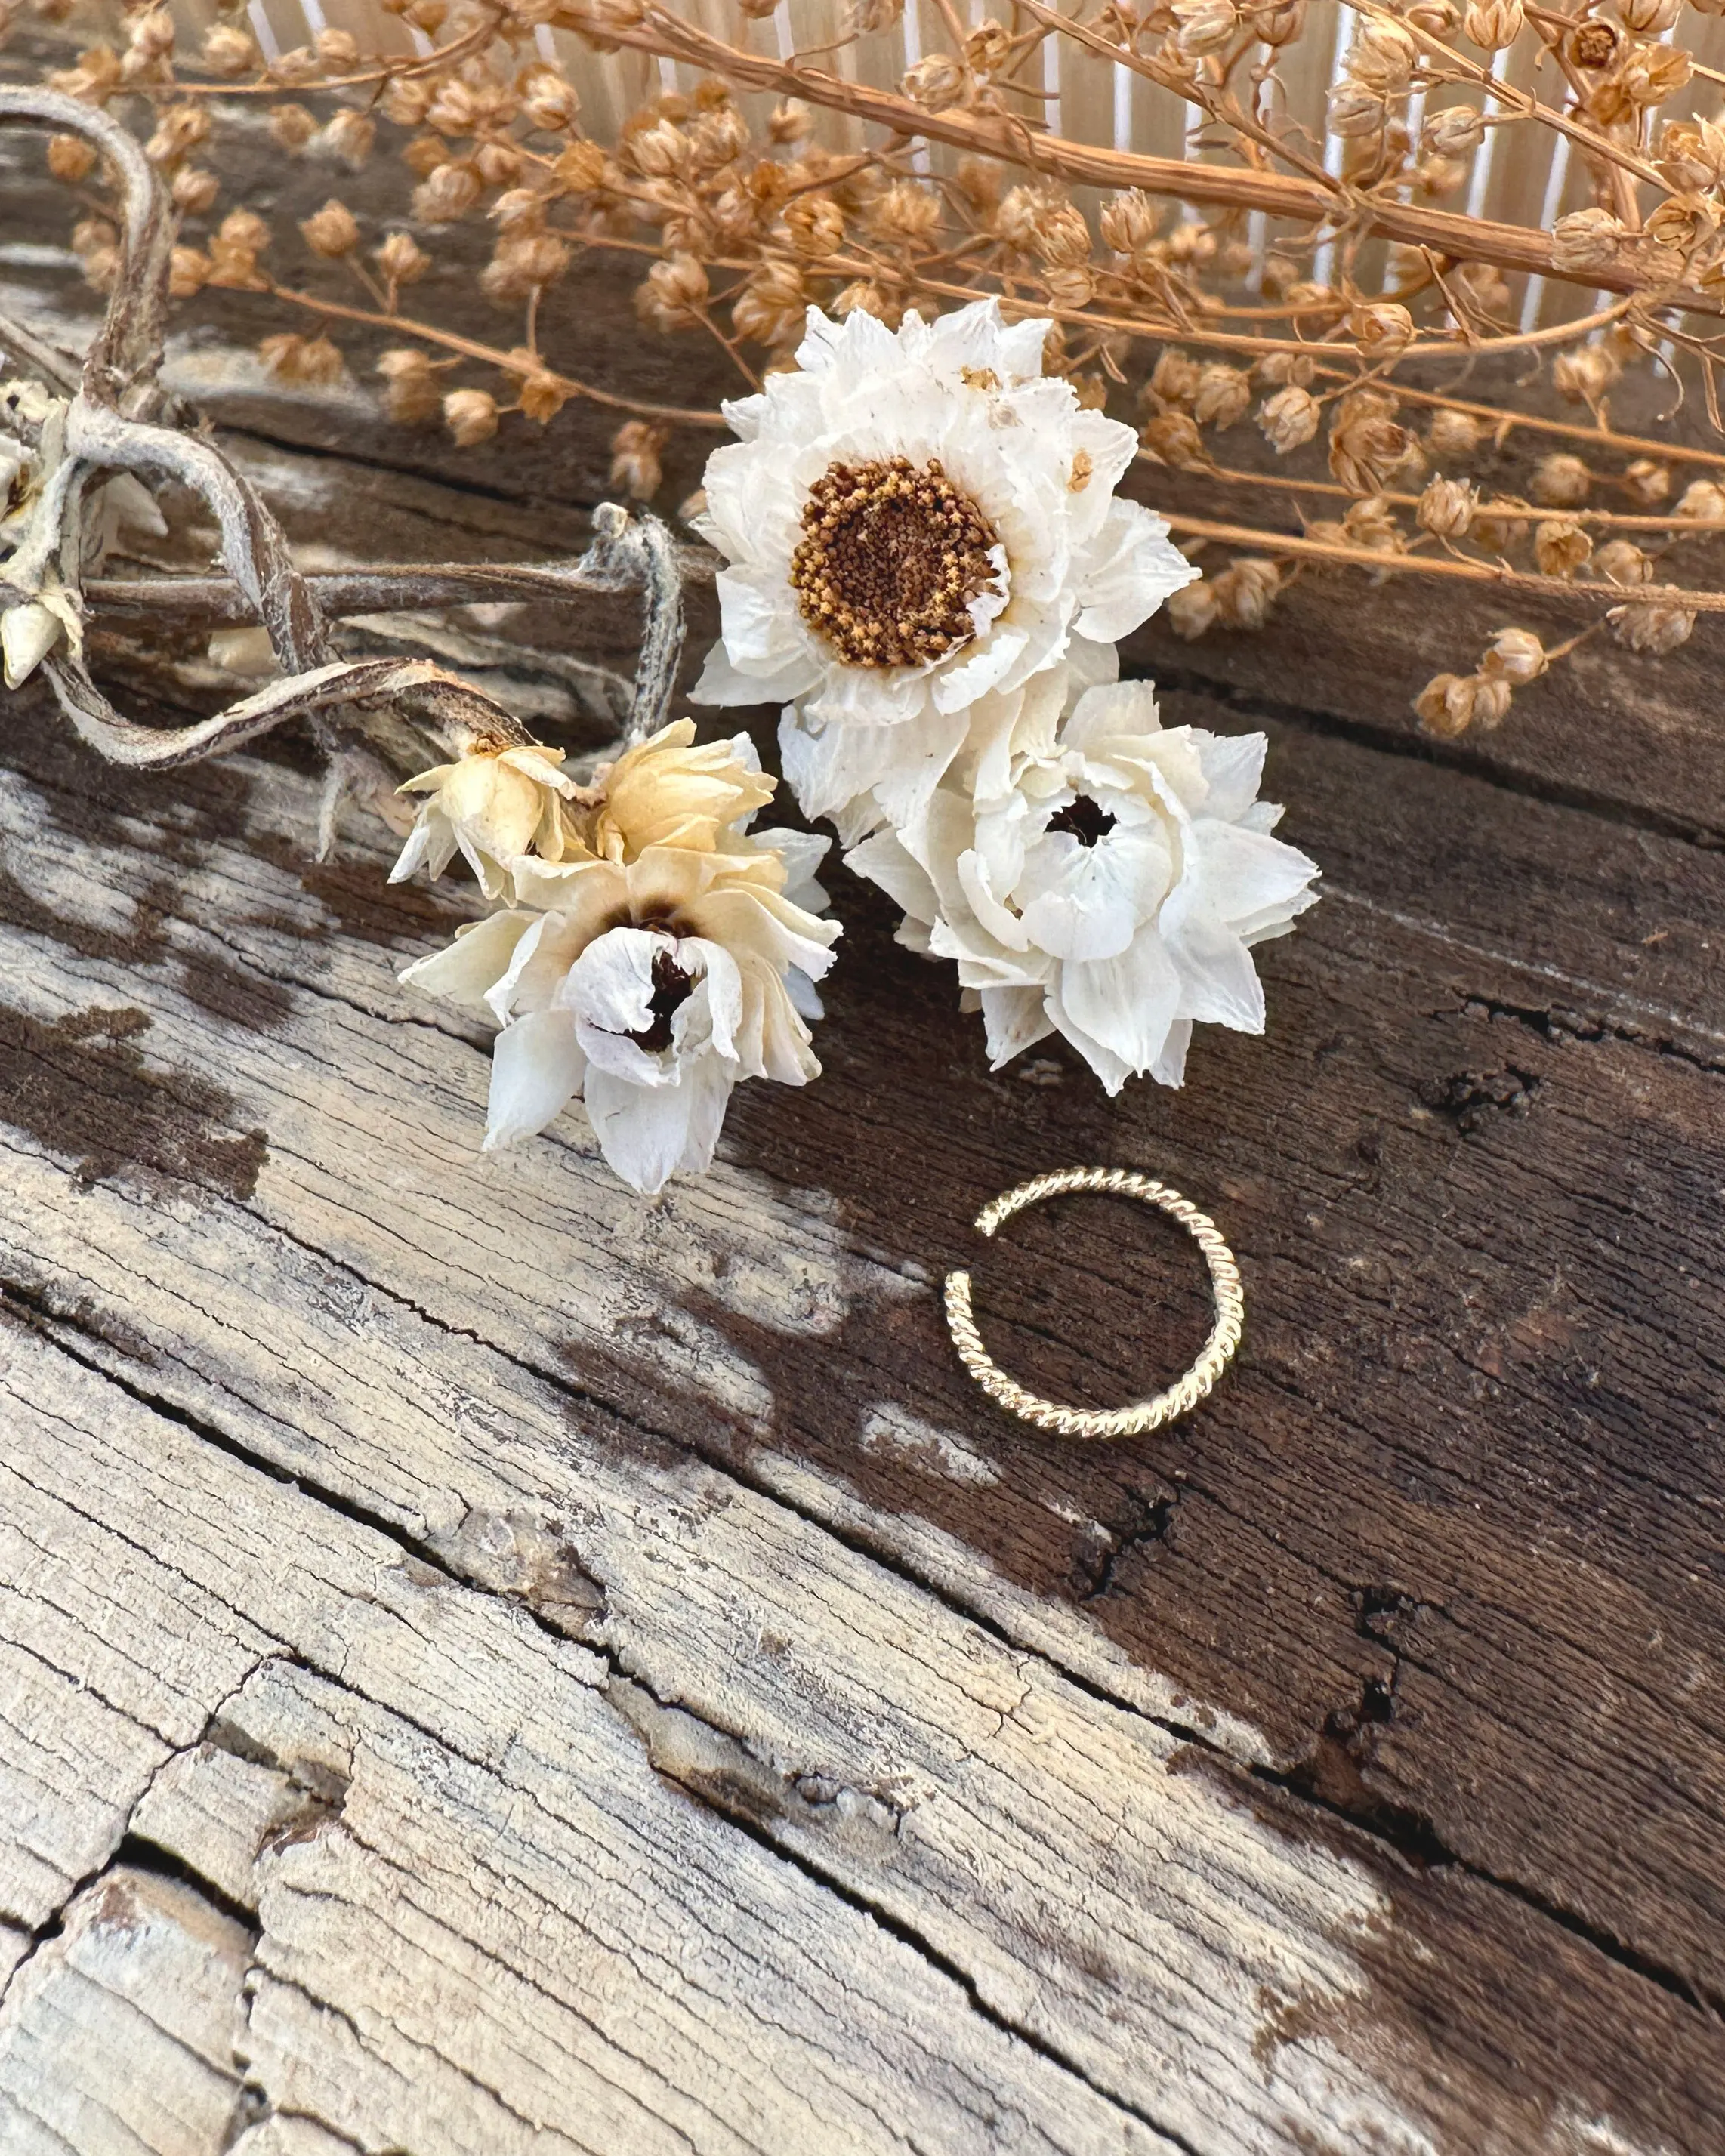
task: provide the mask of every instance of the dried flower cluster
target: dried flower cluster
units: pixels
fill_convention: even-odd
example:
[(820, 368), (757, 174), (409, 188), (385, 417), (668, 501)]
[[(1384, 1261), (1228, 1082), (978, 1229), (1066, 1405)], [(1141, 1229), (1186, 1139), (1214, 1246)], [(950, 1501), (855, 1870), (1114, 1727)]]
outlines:
[[(839, 49), (782, 59), (762, 0), (741, 0), (732, 38), (666, 0), (382, 0), (418, 38), (411, 52), (384, 18), (366, 47), (338, 29), (269, 58), (226, 16), (189, 52), (165, 7), (133, 6), (54, 80), (78, 100), (125, 110), (182, 218), (171, 287), (266, 290), (309, 321), (265, 340), (267, 363), (307, 386), (341, 377), (342, 325), (382, 327), (397, 339), (377, 362), (389, 413), (477, 448), (506, 424), (548, 424), (572, 398), (618, 408), (614, 481), (643, 501), (658, 492), (669, 429), (715, 424), (715, 413), (637, 404), (624, 385), (568, 371), (579, 319), (552, 295), (594, 254), (639, 260), (643, 321), (721, 346), (748, 382), (790, 365), (809, 305), (884, 323), (997, 293), (1009, 314), (1053, 319), (1048, 368), (1132, 419), (1188, 551), (1229, 550), (1173, 612), (1182, 634), (1265, 627), (1291, 580), (1327, 568), (1440, 578), (1566, 608), (1636, 652), (1671, 650), (1725, 596), (1703, 567), (1722, 531), (1725, 455), (1617, 431), (1609, 404), (1626, 367), (1681, 375), (1716, 418), (1714, 336), (1725, 300), (1725, 119), (1675, 0), (1582, 0), (1559, 11), (1507, 0), (1348, 0), (1324, 109), (1301, 110), (1287, 90), (1307, 44), (1336, 40), (1335, 12), (1296, 0), (1111, 0), (1066, 14), (1031, 0), (966, 29), (956, 15), (894, 86), (874, 86), (899, 0), (858, 0)], [(239, 100), (260, 100), (283, 151), (325, 159), (337, 186), (295, 235), (222, 201), (222, 128)], [(1128, 85), (1137, 106), (1199, 116), (1185, 159), (1077, 140), (1048, 125), (1043, 85), (1052, 53), (1070, 90)], [(486, 346), (410, 308), (410, 293), (439, 254), (470, 259), (464, 225), (489, 234), (480, 285), (520, 328)], [(1553, 155), (1548, 233), (1468, 213), (1491, 161)], [(597, 135), (583, 128), (583, 96), (619, 50), (675, 64), (680, 79)], [(69, 133), (48, 145), (49, 168), (80, 198), (74, 244), (98, 286), (117, 273), (116, 226), (90, 209), (90, 145)], [(1525, 371), (1513, 410), (1445, 389), (1439, 362), (1507, 356)], [(1419, 703), (1443, 728), (1496, 721), (1515, 681), (1476, 669), (1500, 689), (1470, 698), (1434, 683)], [(366, 171), (362, 208), (340, 177)]]
[(563, 773), (561, 750), (478, 744), (458, 762), (421, 774), (403, 790), (426, 797), (394, 875), (396, 880), (424, 864), (438, 875), (459, 849), (499, 909), (459, 932), (452, 946), (408, 968), (403, 979), (498, 1024), (485, 1145), (490, 1150), (540, 1132), (579, 1094), (608, 1163), (638, 1191), (656, 1193), (673, 1173), (700, 1173), (710, 1165), (733, 1086), (751, 1076), (801, 1086), (819, 1074), (805, 1019), (821, 1014), (813, 983), (829, 968), (839, 925), (819, 914), (825, 898), (814, 876), (827, 842), (786, 829), (751, 834), (748, 824), (775, 791), (747, 737), (699, 747), (686, 719), (630, 747), (581, 787)]
[(1162, 519), (1114, 492), (1134, 457), (1132, 431), (1082, 403), (1071, 383), (1042, 371), (1047, 321), (1005, 322), (991, 299), (927, 323), (908, 312), (894, 332), (860, 309), (839, 323), (811, 311), (795, 366), (726, 412), (742, 440), (711, 454), (699, 526), (727, 561), (717, 578), (723, 630), (695, 695), (713, 703), (783, 700), (782, 760), (805, 814), (833, 816), (849, 846), (846, 860), (904, 907), (903, 942), (932, 957), (954, 958), (968, 1003), (983, 1012), (996, 1066), (1056, 1030), (1073, 1044), (1111, 1093), (1137, 1074), (1179, 1085), (1194, 1021), (1261, 1032), (1265, 1006), (1249, 950), (1312, 902), (1313, 863), (1269, 834), (1279, 814), (1255, 798), (1266, 740), (1162, 728), (1148, 685), (1117, 683), (1117, 641), (1193, 580)]

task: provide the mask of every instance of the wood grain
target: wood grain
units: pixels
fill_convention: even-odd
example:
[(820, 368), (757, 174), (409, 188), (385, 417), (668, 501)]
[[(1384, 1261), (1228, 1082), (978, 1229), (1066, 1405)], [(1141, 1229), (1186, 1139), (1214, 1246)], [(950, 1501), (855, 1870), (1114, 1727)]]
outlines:
[[(1186, 1090), (1103, 1099), (1060, 1050), (992, 1075), (946, 974), (896, 948), (886, 907), (835, 875), (845, 932), (815, 1088), (741, 1091), (715, 1175), (646, 1206), (606, 1178), (578, 1110), (518, 1154), (480, 1158), (488, 1039), (395, 979), (468, 911), (460, 888), (388, 887), (376, 825), (311, 864), (316, 779), (291, 748), (151, 782), (96, 767), (33, 695), (6, 703), (0, 791), (0, 2148), (331, 2156), (334, 2150), (1149, 2149), (1378, 2156), (1704, 2156), (1725, 2140), (1723, 1508), (1725, 1007), (1717, 731), (1688, 658), (1649, 674), (1605, 654), (1476, 746), (1425, 753), (1388, 687), (1430, 623), (1316, 583), (1292, 595), (1282, 639), (1144, 649), (1163, 675), (1168, 720), (1271, 732), (1271, 792), (1325, 872), (1324, 903), (1264, 956), (1270, 1034), (1202, 1040)], [(297, 546), (347, 557), (532, 558), (575, 547), (603, 481), (602, 431), (579, 420), (476, 467), (434, 440), (382, 434), (363, 400), (287, 398), (236, 362), (237, 311), (175, 362), (218, 407)], [(976, 1207), (1027, 1173), (1091, 1158), (1152, 1168), (1214, 1212), (1245, 1269), (1249, 1332), (1238, 1368), (1199, 1414), (1155, 1442), (1081, 1453), (996, 1419), (950, 1358), (937, 1284), (963, 1261), (1000, 1359), (1052, 1395), (1108, 1405), (1181, 1366), (1204, 1329), (1203, 1279), (1178, 1232), (1096, 1199), (1051, 1206), (980, 1245)], [(454, 623), (470, 664), (556, 739), (598, 740), (568, 659), (628, 660), (626, 609)], [(157, 645), (116, 624), (102, 664), (176, 711), (221, 690), (197, 638)], [(609, 364), (681, 365), (613, 328)]]

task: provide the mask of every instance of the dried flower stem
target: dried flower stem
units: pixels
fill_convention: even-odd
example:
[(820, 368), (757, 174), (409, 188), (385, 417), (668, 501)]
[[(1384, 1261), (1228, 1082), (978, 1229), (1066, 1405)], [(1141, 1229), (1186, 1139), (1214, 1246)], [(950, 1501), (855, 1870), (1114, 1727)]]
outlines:
[[(273, 283), (268, 288), (272, 296), (318, 315), (421, 339), (441, 348), (514, 374), (521, 371), (521, 356), (439, 328), (409, 316), (362, 309)], [(727, 423), (716, 409), (664, 405), (606, 391), (552, 368), (535, 367), (548, 385), (566, 396), (583, 398), (602, 407), (677, 424), (722, 430)]]
[[(750, 88), (768, 90), (976, 154), (1028, 167), (1069, 182), (1113, 187), (1254, 211), (1311, 226), (1332, 222), (1334, 192), (1310, 181), (1245, 167), (1213, 165), (1108, 149), (1034, 131), (1023, 121), (954, 109), (933, 114), (892, 93), (743, 51), (657, 7), (649, 7), (638, 26), (601, 21), (572, 3), (565, 12), (572, 28), (715, 73)], [(1557, 265), (1548, 234), (1403, 202), (1360, 196), (1348, 222), (1353, 229), (1464, 259), (1626, 294), (1656, 293), (1660, 305), (1677, 305), (1712, 316), (1725, 311), (1725, 301), (1705, 293), (1676, 290), (1635, 264), (1614, 262), (1576, 276)]]
[(1524, 595), (1564, 601), (1677, 607), (1694, 613), (1725, 613), (1725, 592), (1705, 592), (1670, 586), (1586, 583), (1521, 572), (1510, 567), (1450, 557), (1384, 552), (1301, 536), (1274, 534), (1256, 527), (1225, 523), (1169, 511), (1163, 512), (1172, 530), (1189, 536), (1252, 548), (1261, 553), (1356, 566), (1385, 574), (1422, 573), (1481, 584)]

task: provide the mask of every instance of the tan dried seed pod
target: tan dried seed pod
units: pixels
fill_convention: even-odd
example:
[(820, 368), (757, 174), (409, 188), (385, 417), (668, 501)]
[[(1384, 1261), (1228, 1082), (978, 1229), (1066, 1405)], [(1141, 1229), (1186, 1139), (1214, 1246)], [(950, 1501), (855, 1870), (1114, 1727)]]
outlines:
[(1537, 564), (1542, 575), (1568, 580), (1589, 561), (1593, 552), (1592, 542), (1585, 531), (1571, 519), (1543, 521), (1535, 530), (1534, 548)]
[(458, 448), (473, 447), (493, 436), (497, 430), (498, 413), (495, 398), (483, 390), (467, 388), (451, 392), (442, 399), (444, 424)]
[(345, 205), (332, 197), (321, 208), (300, 223), (300, 233), (313, 252), (327, 259), (339, 259), (353, 252), (360, 244), (361, 234), (357, 221)]
[(1533, 633), (1513, 625), (1498, 629), (1481, 659), (1481, 671), (1487, 675), (1501, 678), (1515, 685), (1525, 685), (1544, 674), (1549, 664), (1540, 638)]
[(1570, 453), (1555, 453), (1542, 458), (1535, 466), (1529, 485), (1532, 501), (1545, 507), (1574, 508), (1585, 501), (1592, 483), (1593, 474), (1581, 458)]

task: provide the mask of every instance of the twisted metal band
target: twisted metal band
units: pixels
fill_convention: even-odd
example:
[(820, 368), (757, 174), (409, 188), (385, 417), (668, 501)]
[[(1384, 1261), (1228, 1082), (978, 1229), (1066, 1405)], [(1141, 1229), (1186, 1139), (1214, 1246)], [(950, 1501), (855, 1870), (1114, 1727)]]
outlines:
[(1015, 1213), (1051, 1197), (1080, 1190), (1136, 1198), (1158, 1207), (1187, 1229), (1204, 1253), (1213, 1285), (1216, 1321), (1196, 1361), (1181, 1378), (1152, 1399), (1111, 1411), (1086, 1410), (1059, 1405), (1031, 1393), (1000, 1369), (984, 1348), (973, 1315), (971, 1277), (968, 1270), (955, 1270), (946, 1276), (945, 1304), (948, 1329), (961, 1359), (978, 1384), (1004, 1408), (1045, 1430), (1087, 1440), (1134, 1436), (1151, 1432), (1189, 1410), (1209, 1394), (1241, 1340), (1244, 1305), (1240, 1273), (1232, 1253), (1211, 1219), (1178, 1193), (1156, 1179), (1131, 1170), (1079, 1168), (1053, 1172), (1032, 1178), (991, 1202), (977, 1217), (975, 1225), (988, 1238)]

